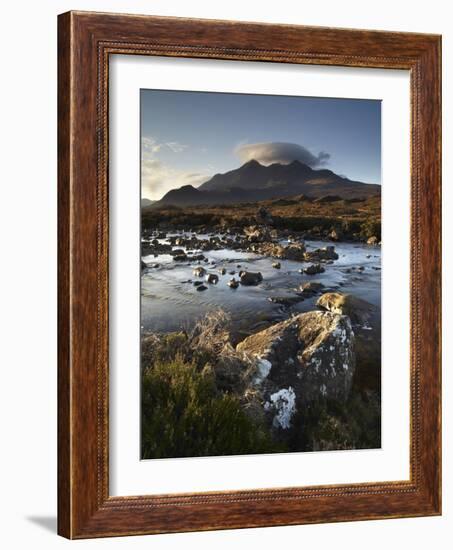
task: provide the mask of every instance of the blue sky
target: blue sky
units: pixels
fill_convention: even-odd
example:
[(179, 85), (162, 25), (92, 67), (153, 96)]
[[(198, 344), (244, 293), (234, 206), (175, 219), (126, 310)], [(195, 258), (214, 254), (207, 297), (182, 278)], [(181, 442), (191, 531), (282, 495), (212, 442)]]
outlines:
[(381, 102), (374, 100), (320, 98), (155, 90), (141, 90), (142, 196), (157, 200), (171, 189), (190, 184), (196, 187), (217, 173), (234, 169), (254, 157), (263, 164), (274, 162), (289, 162), (297, 158), (316, 168), (328, 168), (351, 179), (371, 183), (381, 183)]

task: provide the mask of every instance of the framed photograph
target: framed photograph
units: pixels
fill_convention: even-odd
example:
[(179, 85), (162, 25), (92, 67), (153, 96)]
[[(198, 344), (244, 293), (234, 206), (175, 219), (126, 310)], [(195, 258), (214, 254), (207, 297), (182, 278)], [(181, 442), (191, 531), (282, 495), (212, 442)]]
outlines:
[(59, 183), (59, 465), (58, 532), (68, 538), (79, 538), (435, 515), (441, 514), (441, 383), (440, 370), (441, 222), (440, 37), (432, 35), (78, 12), (59, 15)]

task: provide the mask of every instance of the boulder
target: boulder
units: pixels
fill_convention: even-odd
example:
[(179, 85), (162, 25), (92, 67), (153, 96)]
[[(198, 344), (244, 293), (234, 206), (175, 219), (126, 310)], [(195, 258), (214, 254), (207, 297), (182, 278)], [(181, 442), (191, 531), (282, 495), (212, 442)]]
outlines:
[(188, 256), (184, 253), (181, 254), (173, 255), (173, 261), (177, 262), (181, 262), (189, 260)]
[(202, 284), (196, 287), (197, 291), (202, 291), (207, 290), (207, 287), (204, 285)]
[(307, 282), (301, 285), (300, 285), (299, 289), (301, 293), (304, 297), (309, 297), (314, 295), (320, 292), (324, 287), (323, 283), (312, 281), (314, 282)]
[(288, 307), (304, 300), (303, 296), (299, 295), (294, 295), (296, 296), (272, 296), (267, 299), (271, 302), (279, 304)]
[(372, 236), (367, 239), (367, 244), (370, 245), (374, 245), (374, 246), (378, 245), (378, 238), (376, 236)]
[(160, 254), (169, 254), (172, 250), (172, 246), (169, 244), (162, 244), (157, 241), (156, 240), (155, 244), (151, 243), (142, 243), (142, 254), (146, 256), (147, 255), (154, 255), (156, 256)]
[(342, 237), (342, 235), (340, 231), (336, 229), (334, 229), (330, 232), (329, 237), (332, 241), (339, 241)]
[(353, 326), (361, 325), (366, 327), (369, 323), (373, 316), (375, 316), (378, 308), (366, 301), (350, 294), (345, 294), (338, 292), (326, 292), (317, 301), (317, 306), (325, 310), (343, 315), (348, 315), (350, 318)]
[[(274, 325), (247, 338), (237, 345), (236, 350), (248, 357), (254, 357), (258, 363), (254, 383), (262, 393), (264, 405), (268, 412), (275, 417), (280, 409), (276, 404), (282, 396), (294, 393), (294, 410), (322, 398), (344, 401), (349, 396), (355, 368), (355, 341), (350, 319), (346, 316), (328, 312), (314, 311), (298, 315)], [(289, 418), (286, 427), (291, 424)], [(286, 428), (280, 423), (280, 428)]]
[(337, 292), (330, 292), (322, 295), (317, 302), (318, 307), (339, 314), (349, 315), (355, 335), (356, 360), (357, 364), (354, 379), (354, 386), (361, 390), (380, 391), (381, 377), (381, 314), (380, 309), (364, 300), (349, 294), (344, 294)]
[(253, 247), (253, 251), (262, 255), (282, 259), (286, 259), (296, 261), (303, 261), (305, 253), (305, 245), (302, 243), (292, 243), (286, 246), (271, 242), (265, 242)]
[(283, 255), (282, 258), (295, 261), (303, 261), (305, 258), (305, 245), (301, 243), (294, 243), (284, 247)]
[(198, 277), (202, 277), (205, 275), (206, 271), (203, 267), (199, 266), (200, 267), (196, 267), (193, 271), (193, 275)]
[(237, 280), (233, 277), (233, 278), (229, 280), (227, 284), (228, 284), (229, 287), (234, 289), (238, 288), (239, 284), (239, 281)]
[(307, 251), (304, 256), (304, 260), (315, 262), (331, 260), (337, 260), (339, 257), (335, 250), (334, 246), (330, 245), (323, 248), (316, 249), (312, 251)]
[(270, 240), (270, 234), (268, 228), (264, 226), (250, 226), (244, 228), (244, 233), (246, 237), (249, 242), (261, 242)]
[(263, 279), (262, 274), (259, 272), (253, 272), (241, 271), (239, 274), (240, 280), (240, 284), (244, 285), (245, 286), (255, 286), (261, 283)]
[(322, 273), (325, 271), (324, 267), (322, 267), (319, 263), (317, 264), (313, 264), (303, 269), (303, 272), (308, 275), (313, 275), (317, 274)]
[(205, 276), (205, 281), (211, 284), (217, 284), (219, 280), (219, 279), (218, 275), (211, 273), (210, 273)]
[(276, 269), (280, 269), (281, 267), (281, 263), (279, 262), (273, 262), (272, 265), (272, 267)]

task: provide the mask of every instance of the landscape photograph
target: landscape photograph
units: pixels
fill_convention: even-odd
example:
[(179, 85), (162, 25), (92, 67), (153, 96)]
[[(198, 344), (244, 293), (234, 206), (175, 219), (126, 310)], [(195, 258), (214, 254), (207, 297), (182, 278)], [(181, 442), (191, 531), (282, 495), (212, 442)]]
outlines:
[(322, 452), (381, 448), (381, 101), (373, 100), (142, 89), (140, 98), (141, 202), (141, 380), (141, 459), (155, 459), (273, 453)]

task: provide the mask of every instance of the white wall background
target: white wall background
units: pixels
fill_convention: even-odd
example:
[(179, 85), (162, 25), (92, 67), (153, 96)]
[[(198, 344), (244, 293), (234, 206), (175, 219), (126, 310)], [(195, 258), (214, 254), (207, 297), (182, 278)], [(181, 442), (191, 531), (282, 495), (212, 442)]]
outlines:
[[(182, 546), (188, 549), (244, 547), (270, 548), (292, 546), (324, 548), (373, 549), (405, 545), (414, 550), (429, 547), (450, 549), (453, 530), (453, 492), (452, 455), (453, 375), (447, 365), (453, 361), (451, 339), (444, 328), (444, 513), (443, 517), (186, 534), (70, 542), (56, 536), (56, 356), (56, 126), (57, 13), (73, 9), (136, 13), (360, 28), (443, 33), (444, 160), (444, 270), (451, 274), (452, 263), (449, 239), (453, 225), (448, 210), (453, 206), (451, 182), (453, 166), (447, 153), (452, 150), (453, 30), (450, 2), (441, 0), (402, 2), (383, 0), (377, 3), (348, 0), (326, 0), (308, 3), (283, 0), (274, 3), (234, 0), (219, 3), (202, 0), (157, 0), (151, 1), (127, 0), (42, 0), (38, 2), (16, 1), (2, 4), (1, 20), (0, 145), (1, 156), (0, 171), (0, 259), (0, 346), (2, 379), (0, 383), (0, 493), (1, 543), (3, 548), (62, 548), (72, 544), (84, 548), (173, 548)], [(453, 327), (451, 285), (444, 276), (444, 327)]]

